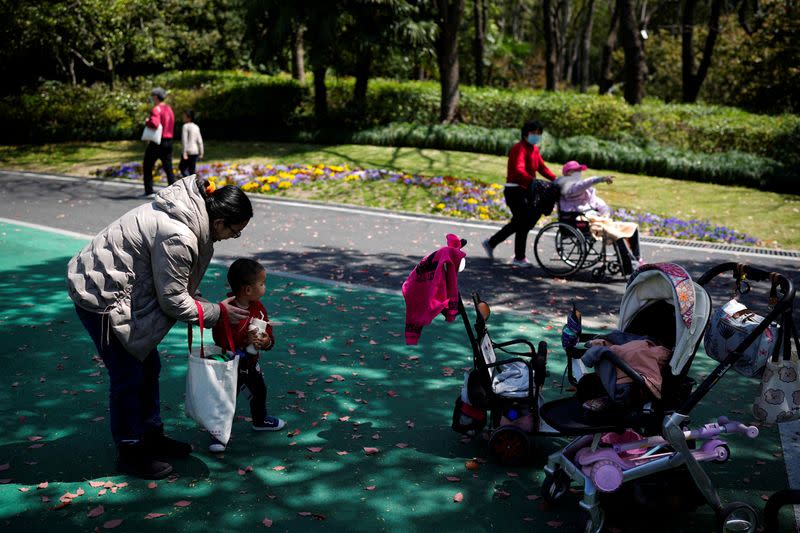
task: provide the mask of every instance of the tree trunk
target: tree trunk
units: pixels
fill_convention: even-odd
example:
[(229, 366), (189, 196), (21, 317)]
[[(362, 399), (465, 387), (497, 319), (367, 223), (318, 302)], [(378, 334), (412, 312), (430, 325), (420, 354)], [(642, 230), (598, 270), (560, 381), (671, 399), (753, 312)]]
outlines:
[(557, 56), (559, 63), (559, 73), (561, 77), (557, 79), (569, 80), (567, 73), (568, 67), (568, 63), (571, 58), (568, 55), (568, 48), (567, 44), (569, 29), (569, 23), (571, 16), (571, 7), (570, 0), (558, 0), (554, 22), (555, 32), (555, 40), (557, 48)]
[(686, 0), (682, 17), (682, 102), (687, 103), (695, 102), (703, 82), (707, 75), (719, 30), (719, 22), (723, 0), (713, 0), (709, 17), (708, 32), (701, 60), (696, 73), (694, 69), (694, 53), (693, 44), (694, 22), (694, 11), (696, 7), (696, 0)]
[(74, 58), (70, 57), (68, 61), (69, 71), (70, 76), (72, 85), (75, 86), (77, 85), (77, 81), (75, 69), (75, 63)]
[(580, 60), (580, 93), (586, 93), (589, 85), (590, 65), (590, 55), (591, 39), (593, 27), (594, 0), (589, 0), (587, 8), (588, 11), (582, 37)]
[(611, 56), (617, 44), (617, 37), (619, 26), (619, 21), (618, 10), (615, 4), (612, 10), (608, 36), (602, 51), (601, 62), (601, 71), (598, 90), (598, 94), (607, 94), (613, 85), (613, 76), (611, 62)]
[(542, 0), (543, 18), (543, 32), (545, 43), (545, 58), (546, 90), (555, 92), (557, 81), (560, 77), (558, 57), (557, 42), (552, 4), (552, 0)]
[(640, 103), (643, 96), (644, 77), (646, 67), (644, 57), (644, 52), (639, 29), (634, 12), (633, 0), (617, 0), (617, 8), (619, 12), (620, 30), (622, 43), (625, 54), (624, 78), (625, 82), (624, 95), (626, 101), (633, 105)]
[(437, 58), (439, 69), (441, 89), (441, 99), (440, 122), (445, 123), (452, 123), (456, 118), (459, 96), (458, 32), (464, 5), (464, 0), (437, 0), (439, 33), (437, 40)]
[(317, 122), (320, 125), (324, 124), (327, 119), (328, 108), (327, 103), (327, 91), (325, 83), (326, 72), (327, 68), (324, 66), (315, 64), (313, 67), (314, 97), (314, 109)]
[(371, 71), (372, 55), (372, 49), (367, 45), (358, 55), (355, 68), (356, 68), (355, 76), (356, 76), (353, 95), (353, 103), (356, 111), (363, 112), (366, 105), (368, 85)]
[(302, 25), (298, 25), (292, 35), (291, 51), (292, 57), (292, 62), (291, 66), (292, 70), (292, 78), (298, 81), (301, 85), (305, 85), (305, 56), (303, 34), (304, 36), (305, 29)]
[(479, 87), (484, 85), (485, 81), (484, 72), (484, 60), (487, 16), (487, 6), (485, 0), (473, 0), (473, 9), (474, 29), (475, 35), (473, 45), (475, 76), (475, 85)]
[(115, 68), (113, 60), (110, 51), (106, 50), (107, 69), (109, 73), (110, 81), (110, 86), (111, 90), (115, 90), (116, 86), (116, 79)]

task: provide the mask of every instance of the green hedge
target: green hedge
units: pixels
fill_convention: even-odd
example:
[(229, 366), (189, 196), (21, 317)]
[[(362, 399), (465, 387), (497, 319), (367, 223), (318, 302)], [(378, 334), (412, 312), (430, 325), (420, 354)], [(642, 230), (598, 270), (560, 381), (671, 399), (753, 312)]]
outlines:
[[(460, 129), (448, 129), (437, 125), (440, 88), (437, 82), (401, 82), (378, 79), (370, 81), (366, 105), (356, 108), (351, 104), (353, 80), (328, 77), (329, 123), (341, 131), (339, 136), (359, 143), (406, 145), (502, 154), (517, 137), (518, 128), (526, 119), (539, 118), (554, 141), (544, 149), (553, 160), (583, 159), (597, 167), (724, 183), (738, 183), (784, 190), (788, 177), (800, 167), (800, 115), (771, 116), (750, 114), (733, 108), (695, 104), (666, 104), (652, 100), (632, 107), (618, 97), (531, 90), (461, 88)], [(302, 86), (287, 76), (272, 76), (236, 71), (167, 72), (149, 79), (132, 79), (113, 92), (105, 86), (82, 87), (47, 81), (34, 93), (0, 98), (1, 143), (11, 144), (137, 138), (148, 111), (147, 95), (155, 84), (166, 88), (180, 124), (180, 111), (194, 107), (206, 138), (287, 140), (336, 137), (329, 129), (315, 130), (311, 85)]]
[[(559, 139), (545, 132), (542, 147), (543, 156), (550, 162), (564, 162), (575, 159), (594, 168), (704, 182), (745, 186), (787, 192), (797, 192), (799, 181), (776, 160), (733, 150), (722, 153), (706, 154), (680, 149), (661, 147), (657, 145), (640, 146), (599, 139), (589, 136), (576, 136)], [(382, 126), (351, 132), (340, 129), (324, 129), (294, 133), (291, 139), (302, 142), (366, 144), (388, 146), (407, 146), (456, 150), (505, 155), (519, 138), (518, 129), (492, 129), (475, 126), (445, 125), (425, 126), (405, 123)]]

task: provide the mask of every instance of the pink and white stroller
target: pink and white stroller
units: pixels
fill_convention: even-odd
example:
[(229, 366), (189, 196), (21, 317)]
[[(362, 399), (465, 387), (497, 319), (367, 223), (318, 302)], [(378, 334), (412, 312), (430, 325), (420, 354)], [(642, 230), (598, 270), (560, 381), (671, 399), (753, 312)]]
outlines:
[[(742, 433), (753, 439), (758, 433), (757, 429), (720, 417), (717, 422), (694, 430), (688, 427), (690, 412), (738, 359), (744, 349), (793, 303), (795, 289), (789, 279), (758, 269), (727, 263), (710, 270), (696, 284), (681, 266), (670, 264), (649, 265), (636, 271), (629, 281), (620, 306), (618, 329), (622, 332), (653, 337), (672, 351), (661, 370), (660, 396), (655, 394), (645, 375), (611, 352), (604, 353), (603, 362), (611, 368), (614, 376), (625, 375), (630, 381), (629, 394), (619, 401), (613, 397), (605, 403), (592, 401), (607, 391), (597, 372), (584, 375), (579, 382), (576, 395), (544, 404), (540, 410), (541, 419), (563, 435), (575, 437), (564, 449), (549, 456), (541, 493), (546, 501), (554, 503), (566, 495), (572, 482), (584, 487), (580, 506), (586, 514), (585, 532), (601, 532), (604, 526), (605, 515), (599, 504), (599, 494), (617, 491), (625, 483), (646, 483), (648, 477), (674, 475), (680, 482), (671, 488), (673, 493), (691, 493), (705, 500), (716, 512), (718, 530), (756, 531), (757, 515), (753, 508), (741, 501), (724, 505), (700, 463), (708, 461), (723, 462), (731, 456), (726, 443), (718, 437), (724, 433)], [(783, 296), (757, 329), (704, 379), (696, 390), (688, 372), (710, 318), (711, 300), (704, 286), (721, 273), (744, 269), (751, 282), (775, 278)], [(581, 358), (588, 350), (570, 347), (566, 352), (569, 358)], [(581, 334), (581, 342), (593, 336)], [(706, 441), (693, 449), (696, 440)]]

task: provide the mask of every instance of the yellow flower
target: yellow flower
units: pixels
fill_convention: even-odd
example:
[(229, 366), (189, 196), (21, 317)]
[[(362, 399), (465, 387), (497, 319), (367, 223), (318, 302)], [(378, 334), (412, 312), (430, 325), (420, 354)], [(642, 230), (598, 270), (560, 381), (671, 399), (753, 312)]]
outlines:
[(480, 206), (478, 209), (479, 212), (483, 214), (484, 213), (488, 213), (488, 208), (484, 206)]
[(472, 205), (477, 204), (478, 202), (477, 200), (473, 198), (470, 198), (466, 200), (466, 203)]
[(269, 184), (265, 184), (260, 188), (260, 192), (265, 193), (266, 193), (270, 192), (271, 188)]
[(447, 206), (443, 203), (439, 203), (435, 205), (435, 208), (439, 210), (442, 210)]
[(347, 176), (346, 176), (344, 181), (348, 182), (352, 181), (356, 181), (361, 179), (360, 175), (356, 174), (351, 174)]
[(486, 193), (489, 196), (493, 196), (497, 194), (498, 193), (494, 190), (490, 189), (491, 190), (487, 190)]
[(455, 193), (461, 193), (465, 190), (462, 187), (458, 186), (453, 189)]
[(503, 188), (503, 185), (501, 185), (497, 183), (492, 183), (490, 186), (492, 189), (499, 190)]
[(482, 212), (479, 216), (479, 217), (481, 220), (485, 220), (489, 219), (489, 216), (487, 214), (483, 213)]
[(281, 181), (278, 185), (279, 188), (283, 189), (287, 189), (291, 187), (292, 186), (292, 182), (290, 181)]

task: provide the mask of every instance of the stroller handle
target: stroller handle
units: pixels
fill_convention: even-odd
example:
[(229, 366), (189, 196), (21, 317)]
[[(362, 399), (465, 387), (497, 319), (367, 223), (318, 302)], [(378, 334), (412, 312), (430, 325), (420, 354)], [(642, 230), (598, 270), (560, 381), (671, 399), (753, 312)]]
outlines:
[(706, 286), (711, 280), (724, 273), (730, 272), (734, 273), (738, 270), (754, 281), (765, 281), (772, 278), (781, 290), (782, 296), (775, 306), (775, 310), (779, 312), (792, 305), (795, 297), (795, 288), (792, 281), (779, 273), (771, 272), (745, 264), (732, 262), (726, 262), (712, 268), (703, 274), (696, 283), (702, 286)]

